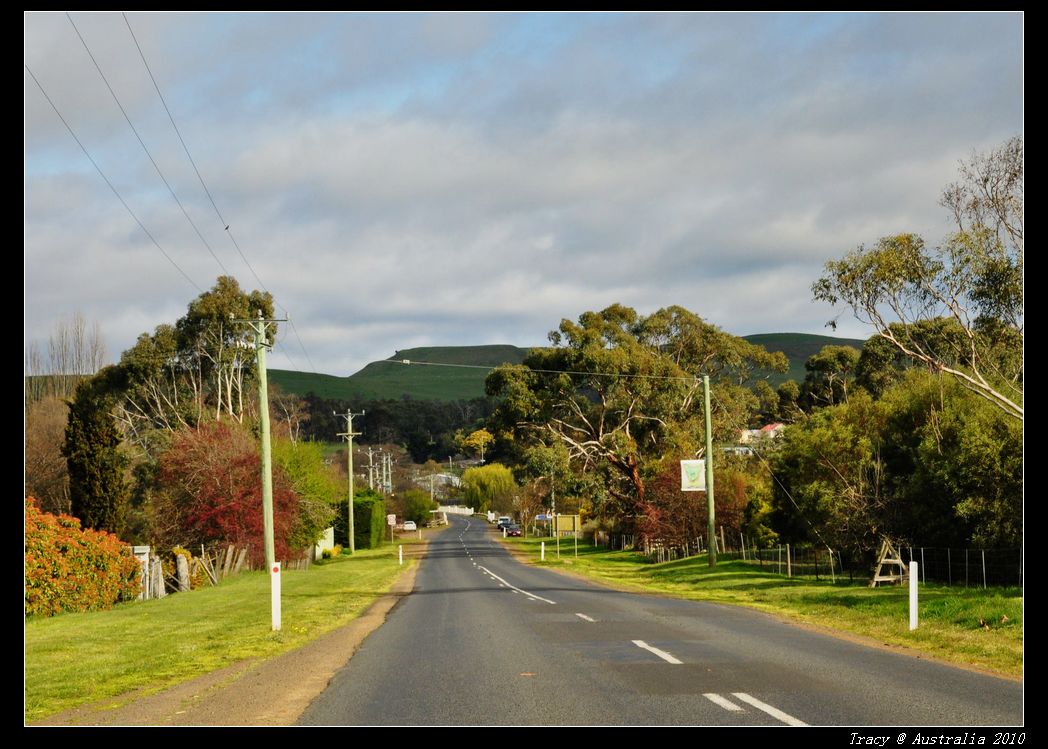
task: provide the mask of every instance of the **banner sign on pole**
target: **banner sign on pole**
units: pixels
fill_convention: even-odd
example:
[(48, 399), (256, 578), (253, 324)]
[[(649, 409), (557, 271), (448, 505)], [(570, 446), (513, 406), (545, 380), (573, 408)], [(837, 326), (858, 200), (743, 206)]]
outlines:
[(684, 460), (680, 461), (681, 467), (681, 491), (706, 491), (705, 460)]

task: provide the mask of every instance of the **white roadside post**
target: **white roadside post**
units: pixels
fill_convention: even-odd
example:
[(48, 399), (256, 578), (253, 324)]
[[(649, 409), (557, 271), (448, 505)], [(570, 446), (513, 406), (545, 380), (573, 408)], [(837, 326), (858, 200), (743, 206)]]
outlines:
[(403, 564), (403, 545), (399, 545), (398, 548), (398, 564), (402, 566)]
[(917, 630), (918, 624), (918, 570), (919, 566), (917, 562), (911, 562), (909, 566), (909, 631)]
[(541, 542), (540, 543), (540, 560), (543, 561), (545, 560), (545, 542), (543, 541)]
[(274, 562), (271, 568), (271, 596), (272, 630), (278, 632), (281, 628), (281, 562)]

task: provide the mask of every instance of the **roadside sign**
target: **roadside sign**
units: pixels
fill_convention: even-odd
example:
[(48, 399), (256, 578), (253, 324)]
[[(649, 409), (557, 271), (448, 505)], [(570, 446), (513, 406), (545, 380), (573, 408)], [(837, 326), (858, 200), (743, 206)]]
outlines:
[(705, 460), (680, 460), (681, 468), (681, 491), (706, 491)]
[(386, 518), (388, 526), (396, 526), (396, 514), (388, 514)]

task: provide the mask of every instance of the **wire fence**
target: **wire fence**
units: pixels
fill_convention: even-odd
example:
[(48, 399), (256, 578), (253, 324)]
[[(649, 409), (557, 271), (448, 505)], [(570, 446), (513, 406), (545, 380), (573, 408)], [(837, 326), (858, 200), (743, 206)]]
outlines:
[[(929, 582), (963, 587), (1022, 586), (1024, 575), (1023, 557), (1021, 549), (973, 549), (912, 546), (904, 546), (899, 549), (901, 560), (908, 565), (913, 561), (917, 562), (922, 584)], [(727, 553), (730, 557), (756, 561), (759, 566), (769, 568), (774, 566), (776, 571), (796, 577), (811, 577), (817, 580), (828, 578), (833, 579), (846, 577), (851, 582), (871, 579), (876, 560), (869, 557), (814, 546), (784, 547), (765, 549), (735, 550)]]
[[(922, 584), (929, 582), (963, 587), (1022, 586), (1024, 581), (1024, 563), (1022, 549), (947, 548), (918, 546), (901, 546), (898, 551), (904, 564), (917, 561)], [(746, 547), (744, 539), (739, 539), (739, 546), (717, 543), (718, 558), (726, 560), (740, 560), (752, 563), (771, 572), (789, 577), (811, 578), (818, 580), (861, 582), (871, 579), (876, 560), (870, 556), (811, 545), (784, 545), (768, 548)], [(640, 540), (629, 534), (600, 533), (593, 538), (596, 544), (612, 549), (633, 549), (641, 552), (652, 562), (661, 563), (707, 554), (702, 536), (686, 544), (665, 544), (649, 540)]]

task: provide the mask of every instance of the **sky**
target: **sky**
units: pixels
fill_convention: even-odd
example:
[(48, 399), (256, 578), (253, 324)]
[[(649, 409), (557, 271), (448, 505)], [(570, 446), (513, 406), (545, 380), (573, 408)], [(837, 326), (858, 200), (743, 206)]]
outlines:
[[(837, 335), (865, 338), (873, 333), (845, 311), (812, 301), (810, 288), (825, 262), (886, 235), (914, 231), (934, 245), (952, 229), (938, 198), (963, 160), (1023, 131), (1023, 14), (347, 14), (82, 13), (25, 13), (24, 19), (24, 343), (44, 346), (56, 324), (77, 314), (100, 325), (111, 360), (160, 323), (175, 323), (192, 299), (229, 273), (246, 289), (267, 288), (295, 326), (283, 326), (269, 366), (345, 375), (414, 345), (541, 344), (561, 320), (620, 302), (646, 314), (669, 305), (682, 305), (731, 333), (798, 332), (833, 334), (824, 324), (837, 317)], [(102, 178), (44, 97), (33, 75), (106, 177)], [(214, 202), (213, 207), (168, 117), (158, 88)], [(105, 182), (106, 178), (148, 231), (147, 235)], [(87, 48), (120, 101), (118, 107)]]

